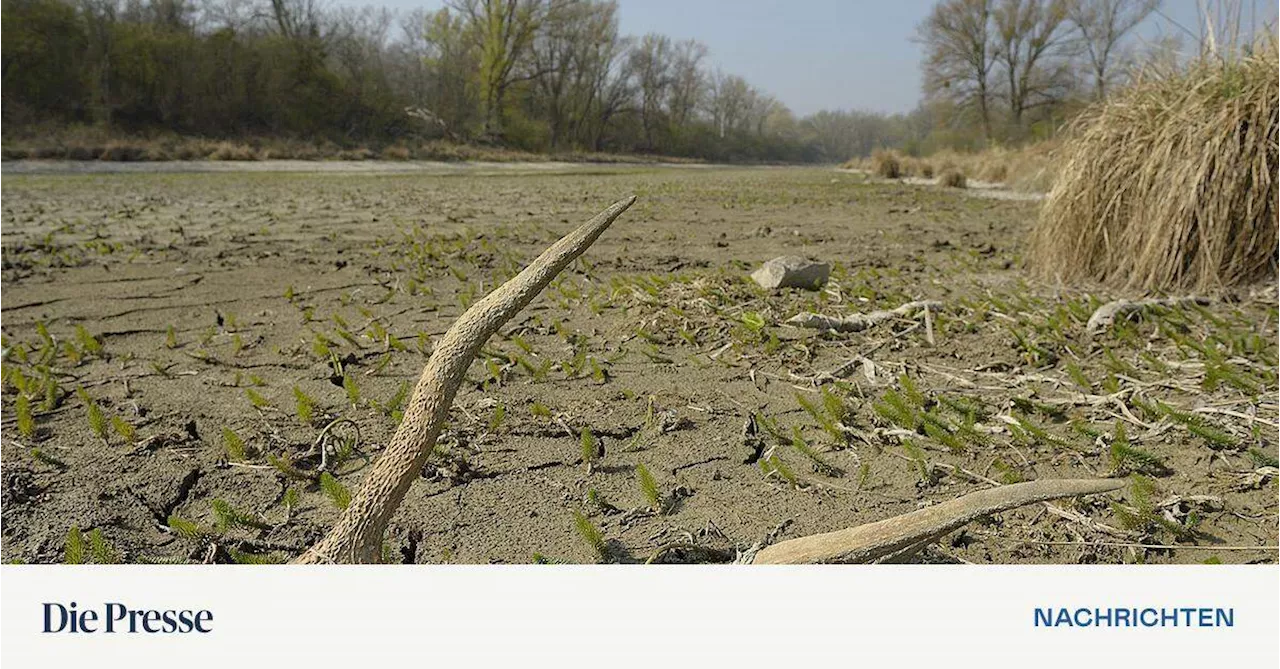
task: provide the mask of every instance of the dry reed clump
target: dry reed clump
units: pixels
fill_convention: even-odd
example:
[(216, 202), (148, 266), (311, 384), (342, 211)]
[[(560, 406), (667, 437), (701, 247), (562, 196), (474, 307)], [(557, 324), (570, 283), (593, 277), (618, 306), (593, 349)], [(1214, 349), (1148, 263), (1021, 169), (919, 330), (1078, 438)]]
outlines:
[(903, 169), (902, 160), (896, 152), (884, 150), (877, 150), (872, 153), (871, 159), (874, 174), (882, 178), (891, 179), (897, 179), (903, 176)]
[(939, 181), (940, 185), (945, 187), (962, 189), (967, 187), (967, 179), (963, 172), (953, 169), (945, 172), (940, 176)]
[(216, 161), (244, 161), (257, 160), (261, 159), (260, 153), (252, 147), (242, 144), (224, 141), (217, 144), (207, 156), (208, 159)]
[(401, 145), (387, 146), (381, 151), (380, 156), (382, 160), (403, 161), (407, 161), (411, 159), (412, 155), (410, 151), (407, 147)]
[(1061, 171), (1043, 209), (1031, 241), (1031, 263), (1040, 274), (1056, 280), (1094, 280), (1117, 286), (1165, 291), (1209, 290), (1267, 279), (1277, 274), (1277, 125), (1280, 70), (1275, 39), (1267, 36), (1247, 49), (1230, 54), (1206, 54), (1180, 70), (1146, 72), (1132, 86), (1087, 109), (1072, 125)]

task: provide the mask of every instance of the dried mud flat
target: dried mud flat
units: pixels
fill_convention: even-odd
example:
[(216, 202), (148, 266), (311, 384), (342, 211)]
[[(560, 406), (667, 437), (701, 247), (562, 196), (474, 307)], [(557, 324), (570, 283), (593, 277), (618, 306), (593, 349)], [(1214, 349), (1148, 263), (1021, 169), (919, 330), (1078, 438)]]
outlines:
[[(1026, 507), (956, 531), (920, 556), (921, 561), (991, 563), (1276, 562), (1277, 308), (1275, 286), (1211, 296), (1209, 304), (1157, 309), (1093, 337), (1084, 328), (1091, 311), (1118, 294), (1034, 283), (1021, 270), (1022, 239), (1039, 206), (813, 169), (564, 168), (452, 174), (7, 174), (3, 183), (3, 559), (7, 561), (264, 562), (287, 560), (322, 535), (394, 429), (400, 408), (433, 342), (460, 312), (560, 236), (624, 194), (641, 198), (576, 265), (493, 339), (473, 365), (437, 454), (411, 489), (386, 538), (385, 557), (392, 562), (725, 562), (753, 545), (878, 520), (990, 486), (1037, 478), (1129, 475), (1134, 482), (1119, 494)], [(766, 293), (746, 277), (761, 261), (788, 253), (835, 264), (825, 290)], [(856, 333), (826, 333), (784, 325), (798, 311), (843, 315), (893, 308), (919, 298), (943, 303), (930, 319), (902, 318)], [(640, 464), (655, 480), (648, 494), (638, 482)]]

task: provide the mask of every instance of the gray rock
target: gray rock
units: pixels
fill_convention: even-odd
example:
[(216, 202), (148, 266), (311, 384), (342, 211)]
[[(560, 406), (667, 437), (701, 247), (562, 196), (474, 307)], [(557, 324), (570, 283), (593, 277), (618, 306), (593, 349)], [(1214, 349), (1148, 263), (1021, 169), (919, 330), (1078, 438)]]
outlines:
[(772, 290), (789, 287), (817, 289), (824, 285), (828, 279), (830, 271), (829, 264), (816, 262), (805, 258), (794, 256), (781, 256), (767, 262), (750, 275), (763, 288)]

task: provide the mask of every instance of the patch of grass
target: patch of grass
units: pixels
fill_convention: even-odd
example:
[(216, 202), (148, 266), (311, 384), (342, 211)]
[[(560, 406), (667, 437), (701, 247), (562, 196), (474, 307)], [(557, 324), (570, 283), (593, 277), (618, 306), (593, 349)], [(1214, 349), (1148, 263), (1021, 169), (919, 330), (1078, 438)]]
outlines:
[(656, 480), (647, 467), (642, 463), (638, 463), (636, 466), (637, 481), (640, 489), (651, 510), (656, 513), (661, 514), (665, 513), (666, 507), (662, 495), (659, 490)]
[(109, 442), (109, 422), (104, 413), (93, 398), (82, 388), (77, 388), (76, 392), (86, 409), (87, 419), (92, 432), (96, 436), (105, 443)]
[(70, 467), (67, 463), (53, 456), (48, 454), (41, 449), (37, 448), (33, 448), (30, 452), (32, 457), (38, 461), (55, 467), (59, 469), (69, 469)]
[(85, 541), (81, 530), (76, 526), (72, 526), (68, 531), (65, 543), (64, 552), (64, 564), (77, 565), (86, 563), (87, 554)]
[(1194, 512), (1182, 523), (1171, 520), (1160, 514), (1155, 501), (1156, 487), (1153, 480), (1135, 473), (1131, 478), (1129, 506), (1111, 501), (1111, 507), (1122, 526), (1129, 530), (1138, 531), (1148, 534), (1161, 530), (1166, 531), (1179, 540), (1189, 539), (1195, 534), (1199, 519)]
[(295, 399), (296, 414), (300, 422), (307, 426), (311, 426), (315, 417), (315, 401), (295, 385), (292, 389)]
[(167, 525), (173, 532), (182, 537), (189, 540), (202, 540), (207, 533), (195, 523), (182, 518), (176, 515), (170, 515), (167, 520)]
[(1117, 421), (1115, 431), (1109, 451), (1111, 464), (1115, 474), (1120, 475), (1132, 472), (1149, 473), (1163, 473), (1169, 470), (1162, 458), (1131, 445), (1128, 439), (1122, 422)]
[(800, 483), (799, 479), (789, 467), (778, 457), (776, 453), (772, 453), (765, 457), (759, 459), (759, 467), (766, 478), (776, 474), (780, 478), (782, 479), (793, 488), (800, 488)]
[(245, 443), (239, 435), (229, 427), (224, 427), (222, 431), (222, 439), (229, 461), (234, 462), (243, 462), (247, 460), (249, 456), (248, 448)]
[(575, 509), (572, 513), (575, 529), (580, 538), (588, 545), (600, 560), (607, 560), (607, 545), (602, 533), (587, 517)]
[(19, 434), (23, 437), (29, 439), (34, 437), (36, 432), (36, 424), (30, 406), (30, 401), (25, 394), (20, 393), (15, 401), (16, 422)]
[(1275, 468), (1280, 467), (1280, 460), (1275, 456), (1269, 455), (1255, 447), (1250, 447), (1247, 452), (1250, 458), (1256, 467), (1268, 467)]
[(345, 510), (349, 505), (351, 500), (351, 493), (347, 488), (328, 472), (323, 472), (319, 478), (319, 485), (323, 493), (328, 497), (335, 507), (341, 510)]
[(89, 532), (88, 539), (90, 553), (95, 564), (116, 564), (120, 562), (119, 555), (112, 545), (106, 540), (102, 533), (100, 528), (95, 528)]
[(580, 452), (583, 463), (590, 469), (599, 456), (599, 445), (597, 440), (589, 428), (583, 428), (580, 433)]
[(136, 443), (137, 437), (137, 431), (135, 426), (120, 416), (114, 416), (111, 421), (114, 431), (123, 439), (126, 444), (132, 445)]
[(254, 407), (260, 409), (272, 408), (272, 403), (252, 388), (245, 388), (245, 395)]
[(211, 508), (215, 516), (217, 530), (222, 533), (231, 528), (239, 527), (260, 530), (270, 530), (272, 526), (262, 520), (254, 514), (243, 512), (236, 509), (223, 499), (213, 499), (211, 503)]

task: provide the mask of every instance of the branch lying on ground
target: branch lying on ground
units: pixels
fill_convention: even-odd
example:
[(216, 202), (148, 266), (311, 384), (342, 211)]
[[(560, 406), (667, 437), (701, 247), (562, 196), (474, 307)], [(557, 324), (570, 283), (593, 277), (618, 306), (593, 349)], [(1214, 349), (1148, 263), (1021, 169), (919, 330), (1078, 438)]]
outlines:
[(909, 317), (921, 310), (935, 310), (941, 308), (942, 304), (936, 301), (911, 301), (891, 310), (876, 311), (865, 314), (856, 314), (844, 317), (834, 317), (808, 312), (798, 314), (788, 319), (786, 323), (794, 326), (841, 332), (854, 332), (861, 331), (886, 321), (902, 317)]
[(1126, 485), (1124, 479), (1065, 479), (1026, 482), (970, 493), (959, 498), (895, 517), (838, 531), (794, 539), (769, 546), (756, 553), (752, 564), (796, 564), (897, 562), (909, 557), (930, 543), (980, 517), (1034, 503), (1053, 499), (1114, 491)]
[(1209, 299), (1200, 297), (1186, 297), (1182, 298), (1132, 300), (1116, 300), (1105, 304), (1097, 309), (1089, 318), (1086, 325), (1086, 331), (1092, 335), (1096, 335), (1110, 328), (1118, 317), (1126, 317), (1153, 307), (1174, 307), (1194, 304), (1205, 305), (1209, 304)]

